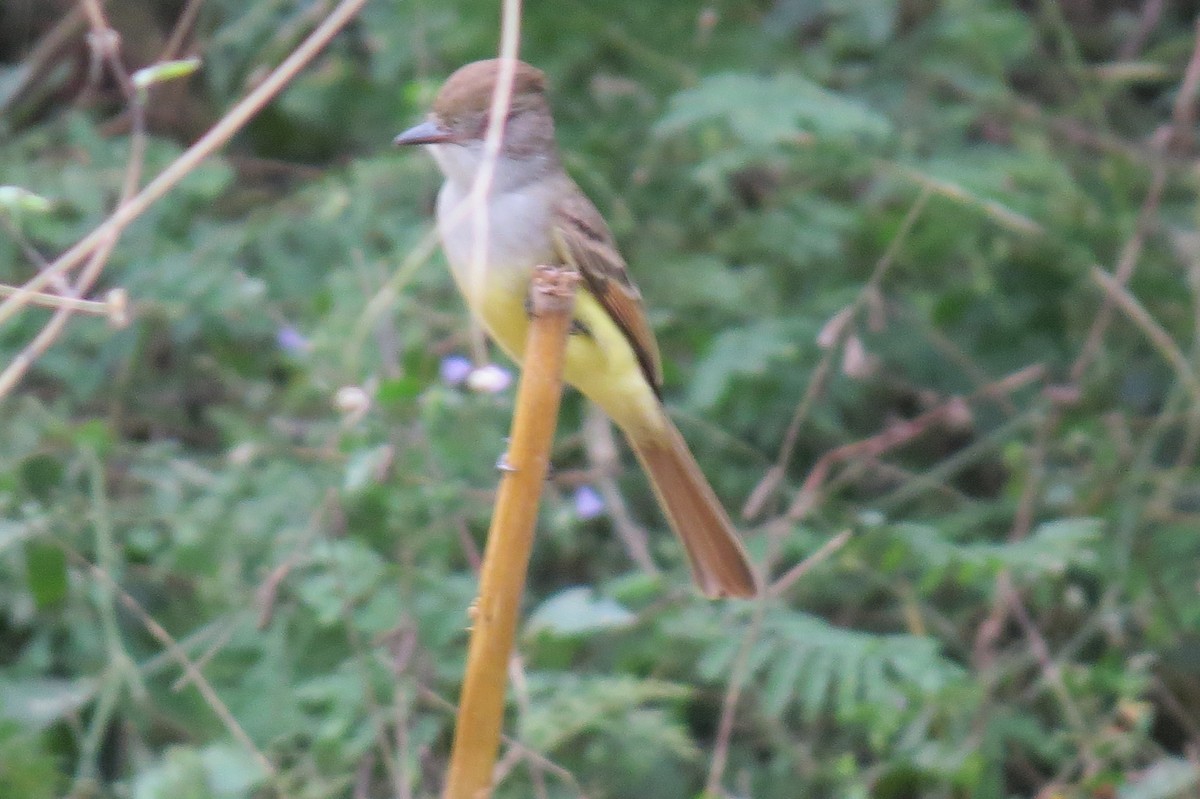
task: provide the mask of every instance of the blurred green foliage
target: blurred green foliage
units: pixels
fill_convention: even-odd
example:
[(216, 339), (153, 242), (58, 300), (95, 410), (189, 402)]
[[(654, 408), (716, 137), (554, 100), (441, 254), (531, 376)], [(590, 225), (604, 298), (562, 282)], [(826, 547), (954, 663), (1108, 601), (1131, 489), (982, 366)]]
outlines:
[[(1200, 595), (1200, 398), (1195, 379), (1200, 290), (1194, 87), (1180, 88), (1194, 45), (1194, 4), (932, 0), (726, 0), (708, 5), (574, 0), (525, 8), (522, 55), (548, 72), (566, 164), (607, 216), (643, 289), (667, 360), (667, 395), (717, 491), (735, 508), (766, 475), (795, 419), (798, 442), (746, 533), (749, 549), (778, 576), (846, 529), (849, 541), (761, 607), (702, 601), (636, 467), (621, 473), (619, 485), (664, 574), (638, 571), (606, 521), (578, 512), (568, 479), (584, 458), (579, 397), (568, 397), (528, 593), (522, 679), (514, 687), (510, 730), (521, 744), (506, 759), (497, 797), (697, 798), (717, 749), (728, 759), (721, 782), (731, 797), (1169, 797), (1194, 795), (1200, 782)], [(437, 795), (448, 747), (480, 546), (512, 394), (475, 392), (443, 377), (444, 358), (470, 351), (464, 311), (440, 262), (406, 264), (427, 232), (438, 175), (427, 157), (390, 151), (390, 137), (421, 116), (441, 80), (461, 63), (495, 53), (498, 12), (493, 3), (377, 1), (229, 147), (147, 212), (122, 236), (98, 289), (126, 288), (135, 310), (126, 330), (80, 316), (0, 409), (0, 796), (205, 799)], [(13, 2), (0, 14), (0, 174), (10, 190), (0, 208), (0, 280), (16, 283), (80, 238), (112, 210), (130, 151), (113, 85), (87, 83), (86, 57), (62, 60), (33, 93), (17, 94), (52, 4)], [(147, 174), (155, 174), (301, 40), (325, 6), (281, 0), (206, 0), (190, 45), (204, 65), (174, 93), (153, 91)], [(127, 53), (158, 52), (180, 11), (178, 2), (109, 0)], [(1091, 269), (1137, 264), (1128, 290), (1162, 332), (1158, 342), (1118, 307), (1089, 352), (1089, 330), (1110, 312)], [(47, 322), (47, 311), (29, 308), (0, 331), (4, 363)], [(718, 724), (731, 684), (743, 689), (730, 736)], [(915, 421), (915, 429), (877, 449), (852, 446)]]

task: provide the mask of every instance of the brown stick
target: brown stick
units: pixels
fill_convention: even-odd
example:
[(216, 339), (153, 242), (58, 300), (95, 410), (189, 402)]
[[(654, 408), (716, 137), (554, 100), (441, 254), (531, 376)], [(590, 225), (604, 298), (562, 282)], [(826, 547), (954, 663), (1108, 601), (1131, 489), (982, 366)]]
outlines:
[(898, 421), (874, 436), (844, 445), (828, 451), (818, 460), (809, 473), (785, 514), (786, 518), (796, 521), (804, 518), (816, 502), (819, 490), (826, 481), (832, 468), (838, 463), (860, 457), (873, 459), (925, 433), (933, 426), (962, 411), (969, 400), (1002, 396), (1043, 378), (1046, 370), (1043, 364), (1033, 364), (980, 388), (965, 398), (956, 396), (912, 419)]
[(532, 544), (541, 491), (545, 482), (562, 389), (562, 374), (578, 273), (562, 267), (538, 267), (531, 288), (532, 309), (509, 446), (484, 555), (479, 597), (472, 610), (473, 626), (444, 799), (484, 799), (491, 795), (493, 770), (501, 736), (508, 660), (511, 652)]

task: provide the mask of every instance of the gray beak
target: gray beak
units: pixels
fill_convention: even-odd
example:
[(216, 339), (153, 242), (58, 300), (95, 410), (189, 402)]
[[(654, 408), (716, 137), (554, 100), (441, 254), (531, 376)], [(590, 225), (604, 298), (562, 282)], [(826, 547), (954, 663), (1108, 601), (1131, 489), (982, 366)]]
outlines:
[(456, 135), (434, 119), (429, 119), (407, 130), (395, 137), (392, 143), (396, 146), (453, 143), (457, 140)]

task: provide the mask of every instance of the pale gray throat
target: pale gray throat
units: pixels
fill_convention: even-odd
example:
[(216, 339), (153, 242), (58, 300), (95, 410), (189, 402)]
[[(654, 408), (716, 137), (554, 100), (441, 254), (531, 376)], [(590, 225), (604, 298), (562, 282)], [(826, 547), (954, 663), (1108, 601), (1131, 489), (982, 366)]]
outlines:
[[(492, 177), (490, 194), (503, 194), (520, 189), (562, 169), (555, 147), (517, 148), (504, 146), (497, 158)], [(432, 144), (427, 146), (447, 180), (452, 181), (463, 195), (469, 193), (482, 166), (484, 158), (484, 146), (481, 140), (463, 144), (454, 143)]]

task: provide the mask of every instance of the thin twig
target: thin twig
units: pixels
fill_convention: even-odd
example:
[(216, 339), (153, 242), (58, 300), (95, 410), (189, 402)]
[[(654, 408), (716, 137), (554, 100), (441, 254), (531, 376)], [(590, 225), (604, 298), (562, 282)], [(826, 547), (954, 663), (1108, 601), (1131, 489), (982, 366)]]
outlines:
[[(1130, 282), (1137, 267), (1146, 239), (1155, 220), (1167, 177), (1166, 152), (1171, 145), (1190, 142), (1192, 122), (1195, 118), (1198, 89), (1200, 85), (1200, 18), (1197, 18), (1193, 50), (1177, 93), (1172, 112), (1173, 127), (1163, 129), (1151, 139), (1151, 143), (1154, 156), (1151, 163), (1151, 181), (1137, 217), (1133, 231), (1123, 248), (1113, 278), (1117, 286), (1124, 287)], [(1115, 297), (1110, 291), (1094, 320), (1084, 344), (1071, 369), (1071, 382), (1078, 384), (1098, 353), (1105, 332), (1111, 322)]]
[(806, 516), (815, 503), (818, 490), (825, 482), (832, 467), (839, 462), (860, 457), (873, 458), (912, 440), (926, 432), (934, 425), (963, 413), (966, 403), (983, 398), (1011, 393), (1042, 378), (1046, 368), (1040, 364), (1033, 364), (977, 390), (967, 397), (952, 397), (945, 402), (911, 419), (898, 421), (874, 436), (847, 444), (827, 452), (819, 459), (807, 476), (786, 514), (789, 519), (798, 520)]
[(69, 557), (104, 583), (108, 589), (114, 591), (124, 606), (137, 617), (147, 631), (187, 675), (208, 706), (221, 722), (232, 737), (252, 755), (267, 775), (273, 778), (277, 776), (276, 768), (248, 735), (217, 693), (205, 675), (197, 669), (178, 643), (145, 609), (134, 597), (127, 592), (105, 571), (89, 561), (73, 549), (60, 544)]
[[(1050, 438), (1058, 425), (1059, 417), (1056, 410), (1050, 410), (1037, 428), (1033, 445), (1030, 450), (1029, 462), (1013, 522), (1007, 540), (1012, 543), (1025, 539), (1031, 530), (1037, 503), (1043, 489), (1045, 480), (1045, 467)], [(1011, 608), (1011, 604), (1004, 597), (1002, 586), (1011, 582), (1010, 570), (1004, 569), (997, 576), (995, 582), (995, 597), (989, 614), (979, 626), (975, 638), (973, 650), (973, 664), (977, 672), (983, 673), (990, 671), (995, 659), (995, 647)]]
[(1169, 362), (1195, 404), (1200, 402), (1200, 382), (1185, 355), (1168, 333), (1157, 323), (1143, 305), (1116, 279), (1098, 267), (1093, 267), (1091, 276), (1104, 289), (1107, 300), (1124, 312), (1127, 317), (1143, 332), (1164, 359)]
[(171, 34), (159, 57), (159, 61), (168, 61), (177, 58), (182, 52), (184, 42), (194, 29), (195, 23), (204, 0), (188, 0), (184, 8), (177, 18)]
[(834, 554), (850, 540), (852, 533), (851, 529), (846, 529), (831, 538), (809, 556), (786, 572), (769, 586), (768, 593), (770, 597), (779, 597), (813, 568)]
[(362, 632), (353, 619), (354, 607), (343, 571), (335, 565), (331, 570), (337, 590), (341, 597), (340, 613), (351, 650), (354, 654), (353, 662), (358, 672), (359, 681), (362, 688), (366, 714), (374, 730), (376, 743), (395, 796), (399, 796), (401, 768), (388, 738), (386, 721), (382, 710), (383, 706), (371, 675), (367, 644), (363, 640)]
[[(1132, 278), (1143, 251), (1146, 238), (1155, 219), (1166, 178), (1166, 167), (1161, 161), (1157, 161), (1153, 168), (1151, 183), (1140, 209), (1133, 233), (1126, 242), (1119, 257), (1114, 279), (1117, 285), (1124, 286)], [(1111, 321), (1114, 299), (1106, 293), (1103, 304), (1096, 315), (1083, 345), (1070, 371), (1070, 382), (1078, 384), (1099, 352), (1103, 337)]]
[[(43, 307), (61, 309), (65, 308), (77, 312), (100, 316), (107, 316), (110, 312), (110, 306), (107, 301), (87, 300), (74, 297), (39, 292), (29, 295), (29, 304)], [(6, 285), (0, 285), (0, 297), (10, 296), (17, 291), (14, 287)]]
[(833, 339), (826, 348), (826, 353), (811, 376), (808, 386), (789, 423), (775, 464), (770, 468), (752, 491), (742, 510), (742, 517), (747, 520), (756, 517), (783, 479), (794, 452), (802, 426), (817, 398), (824, 389), (840, 345), (848, 334), (853, 319), (872, 296), (877, 293), (887, 273), (895, 262), (901, 246), (908, 236), (932, 194), (931, 188), (925, 185), (906, 214), (897, 232), (892, 238), (886, 250), (874, 267), (872, 274), (851, 303), (826, 324), (826, 328), (833, 327)]
[(1200, 97), (1200, 27), (1200, 17), (1194, 23), (1195, 38), (1192, 54), (1186, 67), (1172, 110), (1172, 120), (1174, 124), (1173, 139), (1171, 143), (1184, 148), (1189, 148), (1193, 138), (1193, 130), (1197, 113), (1197, 102)]
[[(469, 272), (468, 289), (472, 296), (478, 296), (484, 289), (488, 235), (490, 223), (487, 200), (492, 184), (511, 102), (519, 49), (521, 13), (521, 0), (503, 0), (502, 11), (499, 68), (493, 93), (484, 140), (483, 157), (470, 193), (463, 203), (470, 209), (473, 238)], [(478, 327), (479, 321), (471, 316), (472, 349), (477, 362), (486, 361), (486, 348)]]
[[(1189, 468), (1195, 461), (1200, 442), (1200, 403), (1189, 403), (1178, 450), (1172, 468), (1168, 470), (1156, 488), (1153, 496), (1147, 504), (1151, 507), (1160, 509), (1165, 516), (1175, 499), (1180, 485), (1189, 473)], [(1193, 338), (1188, 362), (1200, 362), (1200, 261), (1192, 257), (1188, 269), (1188, 282), (1192, 295), (1192, 322)]]
[(105, 243), (111, 237), (119, 233), (230, 139), (301, 71), (358, 12), (367, 0), (343, 0), (312, 34), (299, 46), (270, 75), (224, 116), (205, 134), (127, 202), (118, 207), (108, 218), (55, 260), (49, 267), (23, 284), (13, 296), (0, 303), (0, 323), (7, 321), (25, 305), (28, 295), (42, 290), (57, 277), (75, 268)]
[(648, 575), (658, 575), (659, 571), (651, 555), (646, 531), (633, 520), (613, 477), (620, 465), (611, 421), (596, 405), (590, 405), (585, 417), (583, 435), (584, 445), (590, 466), (597, 475), (595, 482), (616, 532), (632, 560)]
[[(761, 636), (763, 619), (765, 615), (766, 601), (760, 601), (755, 604), (754, 614), (743, 638), (731, 670), (728, 685), (722, 701), (722, 705), (713, 753), (706, 782), (706, 794), (714, 797), (719, 796), (732, 740), (733, 726), (739, 701), (750, 672), (750, 654)], [(779, 597), (808, 571), (825, 560), (848, 542), (852, 534), (851, 530), (845, 530), (828, 541), (803, 561), (768, 587), (767, 596), (773, 598)]]
[[(128, 203), (135, 194), (141, 178), (146, 146), (145, 106), (121, 60), (117, 34), (109, 25), (98, 0), (81, 0), (91, 30), (89, 37), (96, 61), (105, 65), (120, 87), (130, 108), (132, 120), (129, 157), (124, 175), (118, 209)], [(21, 350), (0, 373), (0, 397), (6, 396), (33, 364), (59, 337), (72, 316), (81, 307), (68, 302), (59, 305), (50, 320), (28, 345)], [(101, 239), (76, 281), (67, 292), (67, 300), (78, 301), (97, 280), (118, 240), (120, 230), (114, 230), (111, 234)], [(5, 287), (10, 291), (10, 301), (16, 300), (26, 289)], [(42, 292), (26, 294), (26, 301), (33, 302)], [(46, 267), (38, 275), (46, 275), (54, 267)]]
[[(574, 791), (578, 795), (578, 799), (588, 799), (577, 777), (568, 769), (520, 740), (508, 735), (502, 735), (502, 742), (507, 746), (517, 750), (521, 750), (526, 757), (537, 760), (540, 766), (549, 772), (554, 774)], [(452, 714), (456, 711), (455, 704), (427, 686), (418, 684), (417, 688), (420, 698), (439, 710)]]
[(7, 119), (12, 111), (37, 84), (52, 74), (64, 52), (77, 44), (77, 38), (84, 28), (86, 22), (83, 10), (79, 5), (74, 5), (39, 41), (36, 47), (24, 60), (23, 68), (17, 73), (17, 79), (6, 94), (0, 98), (0, 116)]
[(998, 591), (1008, 604), (1013, 616), (1025, 634), (1026, 640), (1042, 671), (1042, 675), (1061, 705), (1068, 722), (1074, 729), (1079, 749), (1079, 756), (1090, 770), (1101, 760), (1086, 743), (1088, 727), (1082, 713), (1071, 696), (1059, 663), (1053, 658), (1046, 640), (1037, 627), (1007, 574), (1002, 574), (997, 585)]
[(1164, 0), (1145, 0), (1138, 16), (1138, 23), (1133, 33), (1123, 41), (1118, 51), (1118, 56), (1122, 61), (1134, 59), (1142, 49), (1151, 32), (1156, 28), (1160, 20), (1165, 4)]
[(744, 634), (730, 672), (728, 686), (723, 698), (714, 747), (705, 786), (705, 796), (717, 797), (721, 795), (721, 787), (732, 741), (733, 726), (739, 701), (751, 672), (750, 656), (761, 635), (767, 603), (761, 599), (754, 603), (753, 614)]
[[(493, 772), (493, 782), (499, 784), (518, 763), (525, 762), (529, 769), (534, 791), (534, 799), (548, 799), (545, 776), (546, 769), (540, 760), (529, 755), (522, 746), (510, 746), (508, 750), (499, 760)], [(530, 696), (527, 675), (522, 657), (515, 651), (509, 659), (508, 673), (513, 695), (519, 714), (523, 717), (528, 717), (533, 707)]]

